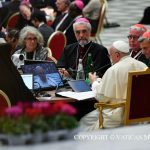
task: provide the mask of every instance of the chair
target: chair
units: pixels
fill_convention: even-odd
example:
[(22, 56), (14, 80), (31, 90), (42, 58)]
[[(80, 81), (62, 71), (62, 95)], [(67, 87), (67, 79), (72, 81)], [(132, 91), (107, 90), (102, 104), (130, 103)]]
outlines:
[(55, 62), (56, 65), (57, 61), (52, 55), (51, 49), (48, 47), (46, 47), (48, 51), (48, 55), (47, 56), (49, 61), (51, 61)]
[(101, 4), (100, 14), (99, 19), (98, 27), (97, 28), (97, 32), (93, 35), (91, 35), (91, 39), (96, 42), (99, 43), (103, 44), (102, 43), (102, 42), (100, 38), (100, 34), (103, 28), (105, 16), (106, 14), (107, 4), (107, 0), (100, 0)]
[(7, 22), (7, 29), (11, 29), (15, 28), (17, 22), (19, 18), (19, 14), (21, 13), (17, 12), (13, 14), (9, 17), (9, 18)]
[(49, 47), (51, 49), (53, 57), (56, 58), (57, 61), (60, 57), (63, 51), (66, 44), (66, 38), (64, 34), (60, 31), (55, 31), (49, 38), (47, 43), (47, 47)]
[(103, 128), (103, 119), (102, 112), (104, 108), (110, 108), (125, 107), (124, 118), (124, 125), (127, 125), (135, 123), (140, 123), (146, 121), (150, 121), (150, 97), (149, 93), (150, 85), (150, 69), (148, 68), (147, 70), (143, 71), (137, 71), (129, 72), (128, 77), (127, 95), (127, 99), (126, 101), (114, 102), (110, 101), (104, 102), (95, 103), (94, 107), (99, 109), (100, 112), (99, 117), (99, 128)]
[(8, 97), (5, 93), (5, 91), (4, 93), (1, 89), (0, 91), (0, 108), (7, 107), (11, 107), (11, 103)]

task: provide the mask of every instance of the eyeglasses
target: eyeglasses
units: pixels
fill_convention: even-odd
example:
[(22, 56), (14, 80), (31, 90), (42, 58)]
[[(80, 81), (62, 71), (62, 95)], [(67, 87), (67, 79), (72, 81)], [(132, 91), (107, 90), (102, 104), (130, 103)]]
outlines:
[(78, 34), (83, 33), (83, 34), (88, 32), (88, 30), (84, 29), (86, 30), (76, 30), (75, 33)]
[(131, 35), (127, 36), (128, 38), (129, 39), (138, 40), (139, 38), (139, 36), (136, 36)]
[(32, 41), (32, 40), (35, 41), (38, 39), (36, 37), (30, 38), (32, 37), (28, 37), (26, 38), (25, 39), (25, 40)]

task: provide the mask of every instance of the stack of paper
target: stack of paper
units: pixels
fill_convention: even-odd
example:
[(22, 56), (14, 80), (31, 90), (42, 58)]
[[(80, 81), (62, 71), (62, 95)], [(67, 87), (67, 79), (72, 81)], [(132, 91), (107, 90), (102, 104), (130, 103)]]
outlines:
[(89, 99), (90, 98), (94, 98), (96, 95), (94, 91), (81, 92), (77, 92), (67, 91), (65, 92), (60, 92), (56, 94), (58, 94), (62, 96), (63, 96), (75, 99), (80, 100)]

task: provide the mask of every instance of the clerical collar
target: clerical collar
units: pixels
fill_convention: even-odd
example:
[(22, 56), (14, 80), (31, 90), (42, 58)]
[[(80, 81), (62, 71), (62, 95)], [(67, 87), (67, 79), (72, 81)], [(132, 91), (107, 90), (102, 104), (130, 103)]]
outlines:
[(88, 44), (92, 42), (90, 40), (87, 44), (83, 45), (82, 45), (79, 43), (80, 46), (83, 47), (90, 45)]
[(131, 57), (136, 59), (136, 57), (137, 59), (140, 55), (141, 57), (142, 51), (140, 48), (138, 51), (135, 51), (131, 50), (130, 55)]

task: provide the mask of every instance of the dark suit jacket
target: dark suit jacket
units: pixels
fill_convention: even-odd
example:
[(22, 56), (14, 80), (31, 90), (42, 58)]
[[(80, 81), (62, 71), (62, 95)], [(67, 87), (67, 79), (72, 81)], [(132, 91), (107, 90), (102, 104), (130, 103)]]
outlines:
[[(143, 51), (141, 51), (138, 56), (135, 57), (135, 59), (140, 61), (146, 64), (147, 66), (149, 63), (149, 59), (147, 59), (143, 53), (141, 52)], [(132, 53), (131, 57), (134, 57)], [(130, 51), (132, 51), (131, 48)], [(136, 55), (138, 53), (137, 51)]]
[(41, 33), (42, 33), (44, 40), (44, 46), (48, 45), (47, 44), (48, 39), (54, 31), (53, 29), (45, 24), (42, 25), (38, 28)]
[[(73, 25), (72, 27), (73, 22), (73, 18), (70, 18), (72, 17), (68, 15), (57, 30), (62, 31), (62, 32), (66, 30), (66, 33), (65, 33), (67, 41), (67, 45), (72, 44), (78, 41), (76, 39), (75, 36), (75, 35), (73, 31)], [(52, 26), (54, 29), (55, 31), (56, 27), (64, 16), (64, 14), (62, 15), (62, 14), (58, 16), (58, 18), (57, 16)]]
[[(86, 45), (85, 46), (85, 50), (88, 51), (86, 54), (84, 60), (83, 58), (84, 63), (83, 65), (85, 71), (86, 69), (86, 60), (89, 52), (90, 54), (91, 52), (92, 58), (92, 59), (94, 67), (94, 71), (96, 71), (99, 76), (102, 77), (106, 70), (111, 66), (110, 64), (110, 60), (108, 56), (108, 52), (106, 48), (103, 46), (93, 42), (91, 42)], [(60, 59), (58, 60), (57, 65), (59, 67), (63, 67), (67, 69), (73, 68), (71, 69), (76, 70), (77, 70), (79, 55), (79, 47), (80, 47), (78, 43), (76, 43), (66, 46)], [(75, 75), (72, 77), (75, 78)]]

